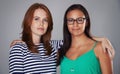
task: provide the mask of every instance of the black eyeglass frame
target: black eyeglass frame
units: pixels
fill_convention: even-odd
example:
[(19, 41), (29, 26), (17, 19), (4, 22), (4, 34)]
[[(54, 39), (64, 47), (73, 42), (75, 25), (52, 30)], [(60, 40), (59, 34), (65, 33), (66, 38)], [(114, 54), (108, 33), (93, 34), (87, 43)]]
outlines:
[[(84, 22), (84, 20), (88, 19), (86, 18), (80, 17), (75, 19), (71, 18), (67, 19), (67, 24), (69, 25), (73, 25), (76, 20), (77, 24), (83, 24)], [(80, 21), (81, 20), (83, 21)]]

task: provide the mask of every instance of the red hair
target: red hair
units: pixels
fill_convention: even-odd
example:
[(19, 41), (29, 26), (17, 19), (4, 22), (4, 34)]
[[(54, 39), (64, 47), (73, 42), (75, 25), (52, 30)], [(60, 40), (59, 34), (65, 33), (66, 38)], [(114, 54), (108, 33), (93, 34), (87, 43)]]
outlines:
[(39, 8), (44, 10), (47, 14), (48, 22), (48, 27), (46, 32), (41, 38), (40, 42), (42, 42), (44, 46), (45, 50), (46, 48), (47, 53), (45, 54), (50, 55), (52, 51), (52, 48), (49, 42), (50, 42), (51, 36), (51, 32), (53, 28), (53, 22), (51, 14), (48, 8), (46, 8), (48, 7), (43, 4), (36, 3), (32, 5), (31, 5), (27, 11), (24, 17), (24, 19), (22, 25), (23, 30), (22, 33), (22, 39), (27, 45), (29, 50), (34, 53), (38, 53), (38, 51), (34, 44), (32, 39), (31, 24), (33, 19), (33, 15), (36, 9), (40, 9)]

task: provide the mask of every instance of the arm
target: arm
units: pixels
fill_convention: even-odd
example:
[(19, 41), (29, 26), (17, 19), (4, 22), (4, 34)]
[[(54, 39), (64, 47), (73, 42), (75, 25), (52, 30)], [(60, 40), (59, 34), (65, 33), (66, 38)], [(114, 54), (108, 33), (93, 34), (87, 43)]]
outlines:
[[(107, 38), (103, 38), (102, 36), (102, 38), (94, 37), (92, 38), (98, 41), (102, 42), (102, 47), (104, 52), (108, 52), (111, 59), (113, 59), (115, 55), (115, 51), (111, 43)], [(107, 50), (106, 51), (106, 49), (107, 49)]]
[(97, 45), (96, 49), (95, 47), (95, 52), (97, 57), (99, 60), (102, 73), (103, 74), (113, 74), (112, 65), (112, 60), (110, 58), (109, 54), (106, 52), (105, 54), (103, 50), (101, 50), (102, 48), (102, 44), (99, 42)]
[[(55, 47), (57, 49), (59, 49), (63, 44), (63, 40), (52, 40), (50, 41), (54, 48)], [(10, 47), (11, 47), (16, 44), (18, 43), (22, 43), (25, 44), (25, 42), (21, 40), (13, 40), (10, 45)]]
[(21, 44), (16, 44), (10, 48), (9, 59), (9, 73), (12, 74), (24, 74), (24, 70), (23, 61), (23, 54), (22, 49), (20, 45)]

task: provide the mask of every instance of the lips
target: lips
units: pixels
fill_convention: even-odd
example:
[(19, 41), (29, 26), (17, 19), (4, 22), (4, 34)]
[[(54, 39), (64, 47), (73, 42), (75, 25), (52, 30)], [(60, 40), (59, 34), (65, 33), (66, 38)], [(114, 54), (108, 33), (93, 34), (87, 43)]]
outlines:
[(74, 30), (81, 30), (79, 28), (77, 29), (71, 29)]
[(37, 30), (44, 31), (44, 28), (36, 28), (39, 29)]

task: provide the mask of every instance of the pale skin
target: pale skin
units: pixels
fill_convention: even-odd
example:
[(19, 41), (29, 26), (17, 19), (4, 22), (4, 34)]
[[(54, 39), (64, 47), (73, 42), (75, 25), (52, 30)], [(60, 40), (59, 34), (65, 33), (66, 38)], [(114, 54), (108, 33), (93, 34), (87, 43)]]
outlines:
[(36, 9), (33, 15), (33, 18), (31, 26), (32, 36), (34, 45), (35, 44), (39, 44), (41, 42), (39, 42), (42, 35), (44, 35), (46, 33), (48, 26), (47, 16), (45, 11), (44, 10), (39, 8), (40, 9)]
[[(75, 24), (71, 25), (67, 24), (69, 32), (70, 32), (72, 38), (72, 42), (70, 47), (67, 53), (66, 52), (66, 57), (67, 57), (72, 60), (78, 59), (77, 58), (90, 50), (91, 50), (91, 49), (93, 46), (95, 41), (87, 37), (84, 32), (85, 28), (85, 26), (86, 20), (83, 20), (85, 21), (81, 24), (78, 24), (75, 20), (74, 23)], [(105, 54), (104, 50), (101, 49), (103, 49), (102, 44), (101, 42), (98, 42), (96, 48), (95, 46), (94, 52), (96, 56), (99, 60), (100, 61), (100, 65), (102, 73), (103, 74), (110, 74), (114, 73), (112, 71), (112, 61), (108, 53), (107, 54), (107, 50)], [(67, 18), (67, 19), (72, 18), (72, 19), (76, 19), (80, 17), (84, 18), (85, 17), (82, 11), (78, 10), (73, 10), (69, 12), (68, 11)]]

